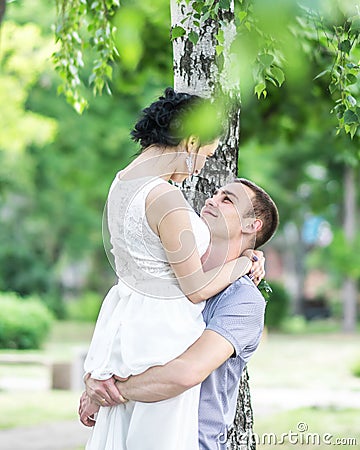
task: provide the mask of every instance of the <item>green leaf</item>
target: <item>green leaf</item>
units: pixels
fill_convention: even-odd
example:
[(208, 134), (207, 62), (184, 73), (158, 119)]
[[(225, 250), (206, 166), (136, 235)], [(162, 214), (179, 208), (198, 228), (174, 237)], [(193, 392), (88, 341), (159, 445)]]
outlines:
[(216, 38), (219, 44), (224, 44), (225, 40), (224, 31), (221, 29), (220, 29), (216, 36)]
[(247, 11), (240, 11), (238, 14), (238, 18), (241, 23), (245, 18), (246, 18), (248, 14), (247, 15)]
[(202, 1), (197, 1), (195, 2), (194, 2), (192, 6), (195, 11), (200, 14), (202, 11), (204, 4), (204, 2)]
[(250, 21), (246, 21), (244, 24), (247, 30), (250, 31), (251, 31), (252, 27), (251, 23)]
[(201, 20), (203, 21), (201, 22), (204, 22), (209, 19), (211, 13), (210, 9), (209, 11), (206, 11), (203, 15)]
[(171, 31), (171, 39), (173, 40), (180, 37), (184, 36), (186, 33), (186, 32), (184, 28), (180, 26), (175, 26)]
[(216, 45), (216, 52), (217, 56), (221, 55), (223, 53), (224, 47), (221, 45)]
[(359, 125), (352, 123), (354, 124), (349, 125), (345, 125), (344, 127), (347, 134), (350, 134), (351, 138), (353, 138), (357, 130), (358, 126)]
[(329, 73), (329, 69), (327, 69), (321, 72), (315, 77), (314, 76), (314, 80), (315, 80), (319, 78), (320, 78), (328, 73)]
[(285, 76), (283, 70), (275, 66), (270, 69), (270, 72), (273, 77), (276, 81), (279, 87), (282, 85), (285, 79)]
[(273, 291), (271, 287), (268, 282), (264, 279), (262, 279), (258, 286), (258, 288), (262, 294), (266, 301), (267, 299), (267, 301), (271, 298), (271, 294), (273, 293)]
[(335, 83), (331, 83), (329, 86), (330, 93), (332, 94), (337, 91), (339, 90), (339, 88), (336, 82), (336, 85)]
[(357, 77), (354, 75), (349, 73), (349, 74), (346, 75), (346, 79), (349, 85), (354, 84), (357, 82)]
[(199, 39), (199, 36), (197, 32), (193, 31), (191, 31), (188, 36), (189, 40), (195, 45), (196, 45)]
[(270, 66), (273, 62), (274, 61), (274, 57), (272, 55), (268, 54), (260, 54), (258, 57), (260, 63), (266, 68), (270, 67)]
[(353, 33), (360, 32), (360, 18), (358, 18), (354, 20), (351, 25), (351, 30)]
[(352, 111), (348, 109), (347, 109), (344, 114), (344, 124), (348, 125), (356, 123), (359, 123), (359, 119), (357, 115)]
[(353, 138), (357, 131), (358, 127), (358, 125), (356, 124), (352, 124), (350, 127), (350, 132), (351, 138)]
[(341, 104), (337, 105), (333, 110), (334, 111), (336, 111), (337, 118), (339, 119), (343, 118), (344, 114), (344, 113), (346, 109), (345, 105)]
[(348, 94), (347, 99), (348, 101), (351, 106), (353, 107), (355, 106), (357, 102), (355, 98), (353, 96), (349, 95)]
[(226, 10), (230, 9), (230, 0), (220, 0), (219, 3), (220, 8)]
[(338, 46), (339, 50), (345, 53), (349, 54), (351, 49), (351, 42), (349, 40), (345, 40), (341, 42), (340, 42)]
[(263, 94), (265, 99), (266, 95), (266, 86), (265, 82), (260, 82), (255, 86), (254, 91), (258, 98), (259, 100), (261, 96)]

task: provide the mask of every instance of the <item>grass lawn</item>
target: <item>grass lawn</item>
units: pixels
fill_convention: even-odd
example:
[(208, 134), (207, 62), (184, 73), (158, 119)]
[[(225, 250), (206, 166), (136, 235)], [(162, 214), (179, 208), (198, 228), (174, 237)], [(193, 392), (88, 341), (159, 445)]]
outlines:
[(360, 336), (335, 333), (320, 334), (290, 335), (275, 333), (264, 334), (258, 349), (250, 360), (249, 365), (250, 382), (252, 387), (273, 388), (291, 388), (296, 389), (303, 388), (335, 390), (343, 389), (360, 391), (360, 378), (356, 378), (352, 373), (352, 368), (356, 362), (360, 360)]
[[(360, 409), (309, 408), (298, 409), (262, 418), (257, 419), (255, 423), (254, 429), (257, 439), (257, 450), (264, 450), (274, 449), (279, 446), (282, 450), (293, 450), (297, 448), (304, 450), (316, 449), (323, 450), (331, 448), (333, 446), (341, 446), (342, 449), (350, 449), (354, 450), (360, 447), (360, 430), (359, 423)], [(299, 430), (306, 430), (301, 433)], [(340, 442), (335, 440), (340, 438)]]
[[(359, 336), (349, 336), (331, 333), (318, 334), (293, 335), (271, 334), (265, 336), (258, 350), (250, 362), (250, 384), (254, 391), (257, 387), (270, 389), (282, 387), (295, 388), (337, 389), (342, 387), (350, 390), (360, 392), (360, 378), (353, 377), (350, 369), (355, 360), (360, 360)], [(57, 391), (48, 390), (50, 374), (49, 365), (17, 364), (0, 364), (0, 403), (2, 410), (0, 417), (0, 429), (9, 428), (16, 426), (29, 426), (59, 420), (77, 419), (79, 392)], [(360, 410), (338, 410), (306, 408), (284, 413), (279, 413), (262, 416), (255, 414), (256, 423), (255, 432), (259, 434), (269, 432), (281, 434), (295, 429), (299, 422), (306, 422), (311, 433), (331, 433), (339, 437), (357, 437), (360, 444), (359, 430)], [(86, 349), (90, 341), (94, 324), (63, 322), (58, 322), (44, 348), (37, 351), (0, 351), (0, 357), (16, 356), (47, 361), (71, 361), (79, 348)], [(284, 450), (295, 449), (295, 445), (285, 444), (280, 447)], [(259, 446), (259, 450), (266, 450), (274, 446)], [(311, 447), (301, 446), (304, 450)], [(326, 447), (315, 447), (321, 449)]]
[(79, 393), (66, 391), (50, 391), (28, 392), (19, 391), (19, 392), (8, 391), (6, 392), (0, 392), (0, 401), (2, 413), (0, 416), (0, 429), (37, 425), (60, 420), (66, 420), (77, 419), (77, 412), (79, 397)]
[(90, 341), (94, 324), (66, 322), (57, 322), (50, 336), (43, 349), (34, 351), (24, 351), (0, 350), (0, 357), (6, 358), (10, 357), (25, 361), (29, 358), (39, 362), (43, 361), (46, 364), (0, 364), (0, 402), (2, 413), (0, 417), (0, 429), (11, 428), (17, 426), (29, 426), (59, 420), (77, 419), (77, 411), (80, 392), (47, 390), (51, 384), (51, 375), (49, 362), (56, 361), (72, 361), (79, 348), (86, 349)]

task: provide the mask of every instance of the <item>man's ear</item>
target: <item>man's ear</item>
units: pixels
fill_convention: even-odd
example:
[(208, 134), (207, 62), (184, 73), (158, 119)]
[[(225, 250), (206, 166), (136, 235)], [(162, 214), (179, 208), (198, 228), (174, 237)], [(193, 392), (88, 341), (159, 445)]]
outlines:
[(261, 219), (247, 218), (242, 220), (242, 232), (245, 234), (252, 234), (257, 232), (261, 230), (263, 226), (263, 222)]
[(190, 153), (195, 153), (199, 150), (200, 146), (200, 140), (197, 136), (191, 135), (186, 140), (185, 147), (186, 145), (186, 151)]

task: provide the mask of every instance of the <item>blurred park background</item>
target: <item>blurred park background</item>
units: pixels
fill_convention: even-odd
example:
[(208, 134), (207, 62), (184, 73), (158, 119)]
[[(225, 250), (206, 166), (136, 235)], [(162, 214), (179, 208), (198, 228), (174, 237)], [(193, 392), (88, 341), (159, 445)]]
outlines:
[[(76, 424), (82, 362), (103, 297), (114, 281), (114, 274), (104, 252), (102, 237), (102, 215), (108, 189), (115, 173), (128, 163), (137, 150), (129, 138), (129, 132), (140, 110), (155, 99), (165, 87), (173, 84), (172, 50), (169, 35), (170, 9), (164, 0), (123, 2), (123, 13), (117, 16), (119, 59), (113, 66), (111, 94), (93, 96), (91, 88), (84, 86), (81, 93), (90, 105), (80, 116), (58, 91), (61, 82), (50, 56), (55, 51), (54, 28), (56, 13), (54, 2), (37, 0), (27, 1), (8, 1), (0, 32), (0, 403), (0, 447), (6, 450), (26, 448), (72, 450), (83, 448), (87, 430)], [(286, 433), (304, 423), (312, 433), (330, 433), (341, 438), (355, 438), (360, 446), (360, 366), (359, 281), (360, 277), (359, 194), (359, 131), (355, 128), (337, 133), (338, 120), (326, 77), (319, 75), (332, 56), (326, 52), (314, 58), (304, 57), (286, 82), (279, 72), (267, 77), (266, 90), (257, 84), (257, 95), (244, 92), (241, 114), (241, 132), (238, 174), (259, 183), (272, 195), (279, 207), (282, 225), (275, 239), (265, 247), (267, 278), (273, 290), (266, 312), (266, 328), (260, 348), (249, 365), (256, 433)], [(346, 75), (351, 86), (350, 103), (358, 117), (344, 122), (349, 126), (360, 120), (360, 80), (357, 72)], [(16, 447), (12, 430), (36, 446)], [(317, 43), (308, 36), (304, 54), (315, 53)], [(84, 51), (84, 60), (92, 60), (92, 48)], [(360, 47), (351, 49), (360, 64)], [(293, 448), (300, 444), (286, 442), (281, 448)], [(274, 448), (266, 443), (259, 443), (259, 449)], [(346, 442), (344, 448), (356, 448), (352, 442)], [(91, 75), (85, 64), (83, 78)], [(47, 435), (42, 448), (38, 440)]]

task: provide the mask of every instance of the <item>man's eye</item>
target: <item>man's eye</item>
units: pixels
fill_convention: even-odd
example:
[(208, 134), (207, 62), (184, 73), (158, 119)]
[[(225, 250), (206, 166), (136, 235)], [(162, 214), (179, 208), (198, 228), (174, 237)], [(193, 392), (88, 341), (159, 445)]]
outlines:
[(223, 201), (227, 201), (231, 202), (231, 199), (229, 197), (225, 196), (223, 200)]

